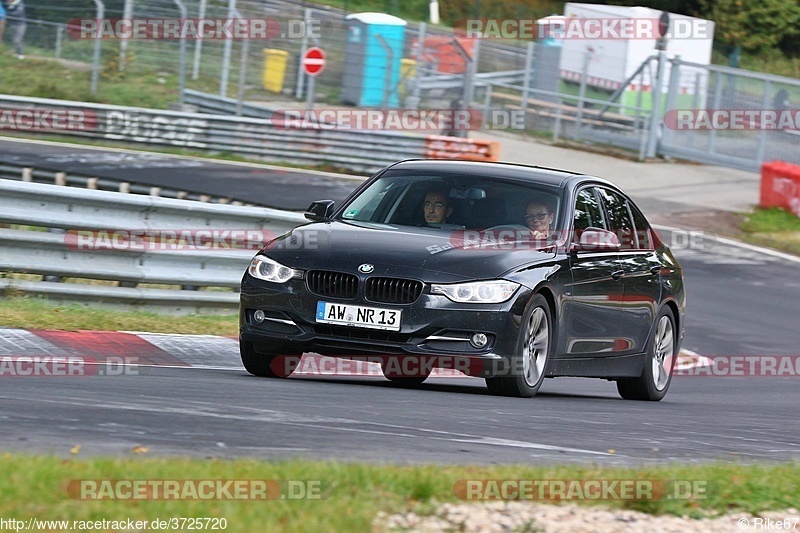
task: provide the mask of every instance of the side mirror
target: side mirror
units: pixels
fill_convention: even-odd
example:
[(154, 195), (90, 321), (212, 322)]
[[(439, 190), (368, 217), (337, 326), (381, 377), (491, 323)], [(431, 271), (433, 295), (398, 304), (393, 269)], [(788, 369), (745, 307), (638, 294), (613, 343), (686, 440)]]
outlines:
[(571, 248), (572, 251), (593, 251), (597, 252), (608, 251), (618, 251), (621, 247), (618, 237), (614, 232), (598, 228), (591, 227), (586, 229), (581, 233), (579, 243), (574, 243)]
[(329, 200), (320, 200), (312, 203), (307, 210), (304, 215), (306, 219), (316, 222), (329, 220), (334, 210), (335, 201)]

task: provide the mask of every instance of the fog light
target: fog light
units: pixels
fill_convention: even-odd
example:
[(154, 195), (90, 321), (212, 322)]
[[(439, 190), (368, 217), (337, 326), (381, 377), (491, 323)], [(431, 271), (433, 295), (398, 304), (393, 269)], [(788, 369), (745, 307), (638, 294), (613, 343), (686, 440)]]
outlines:
[(260, 310), (256, 310), (253, 314), (253, 318), (255, 322), (259, 324), (263, 323), (266, 317), (264, 311), (259, 309)]
[(471, 336), (470, 340), (470, 344), (474, 347), (480, 349), (486, 346), (488, 342), (488, 339), (486, 335), (482, 333), (476, 333)]

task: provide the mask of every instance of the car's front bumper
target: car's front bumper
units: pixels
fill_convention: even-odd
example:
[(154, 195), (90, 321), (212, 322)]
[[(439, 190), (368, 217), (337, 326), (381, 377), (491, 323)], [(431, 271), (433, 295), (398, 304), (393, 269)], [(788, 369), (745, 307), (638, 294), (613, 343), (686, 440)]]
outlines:
[[(428, 285), (416, 302), (407, 306), (367, 301), (361, 295), (351, 300), (340, 300), (315, 295), (308, 291), (303, 280), (294, 279), (284, 284), (267, 283), (247, 275), (243, 279), (240, 300), (240, 341), (251, 343), (256, 351), (268, 354), (293, 355), (309, 352), (327, 355), (375, 360), (380, 357), (425, 359), (434, 356), (441, 366), (448, 366), (472, 375), (484, 377), (496, 373), (498, 365), (508, 360), (515, 350), (521, 317), (530, 294), (529, 288), (521, 287), (509, 301), (499, 304), (462, 304), (453, 302), (442, 295), (430, 294)], [(391, 331), (319, 323), (315, 320), (318, 301), (335, 302), (385, 309), (398, 309), (402, 311), (400, 331)], [(468, 343), (473, 333), (484, 333), (489, 339), (488, 345), (479, 349)], [(253, 312), (259, 309), (265, 312), (267, 319), (259, 324), (253, 319)]]

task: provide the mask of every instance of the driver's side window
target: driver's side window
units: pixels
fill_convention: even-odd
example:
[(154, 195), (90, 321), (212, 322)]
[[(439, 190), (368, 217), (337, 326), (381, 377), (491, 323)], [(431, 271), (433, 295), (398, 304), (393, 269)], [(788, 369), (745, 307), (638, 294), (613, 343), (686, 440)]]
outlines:
[(601, 207), (594, 187), (588, 187), (583, 189), (578, 193), (573, 216), (573, 233), (572, 237), (574, 242), (580, 242), (580, 237), (584, 230), (590, 227), (604, 229), (606, 229)]

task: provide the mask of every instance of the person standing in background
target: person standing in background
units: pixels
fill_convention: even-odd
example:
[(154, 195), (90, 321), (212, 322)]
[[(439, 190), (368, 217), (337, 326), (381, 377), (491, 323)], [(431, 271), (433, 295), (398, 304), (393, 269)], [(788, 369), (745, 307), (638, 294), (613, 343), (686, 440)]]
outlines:
[(14, 19), (8, 19), (8, 24), (12, 37), (12, 41), (16, 55), (21, 60), (25, 58), (22, 45), (26, 30), (25, 11), (23, 0), (4, 0), (3, 3), (8, 17), (14, 17)]

